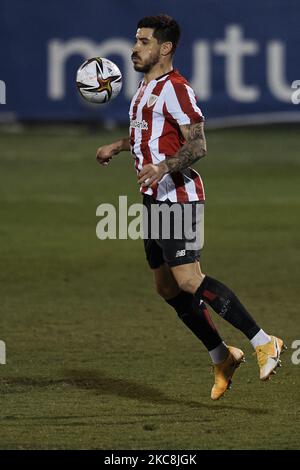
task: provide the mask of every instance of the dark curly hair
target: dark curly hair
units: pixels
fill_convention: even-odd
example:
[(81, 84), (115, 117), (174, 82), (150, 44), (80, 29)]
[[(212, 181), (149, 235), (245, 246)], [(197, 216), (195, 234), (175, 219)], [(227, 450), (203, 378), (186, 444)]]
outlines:
[(165, 14), (161, 14), (156, 16), (147, 16), (139, 20), (136, 28), (150, 28), (154, 29), (153, 37), (155, 37), (160, 44), (164, 42), (172, 42), (173, 45), (172, 52), (173, 55), (175, 51), (180, 37), (180, 28), (177, 22), (171, 17)]

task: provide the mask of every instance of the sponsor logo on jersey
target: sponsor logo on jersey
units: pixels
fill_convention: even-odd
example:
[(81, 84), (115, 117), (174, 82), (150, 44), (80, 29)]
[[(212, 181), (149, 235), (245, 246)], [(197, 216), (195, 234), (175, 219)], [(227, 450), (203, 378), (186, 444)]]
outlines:
[(136, 120), (131, 119), (130, 122), (130, 127), (135, 128), (141, 130), (148, 130), (148, 124), (145, 120), (139, 121), (135, 119)]

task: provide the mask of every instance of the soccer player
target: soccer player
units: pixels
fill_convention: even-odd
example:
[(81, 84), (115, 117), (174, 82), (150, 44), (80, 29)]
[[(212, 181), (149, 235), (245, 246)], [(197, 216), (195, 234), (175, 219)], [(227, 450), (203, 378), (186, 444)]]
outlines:
[[(179, 23), (167, 15), (145, 17), (138, 22), (135, 42), (131, 56), (134, 69), (145, 74), (130, 105), (130, 137), (100, 147), (97, 151), (97, 159), (100, 164), (107, 165), (113, 157), (122, 151), (130, 150), (134, 158), (144, 205), (148, 210), (149, 223), (151, 224), (151, 207), (166, 204), (170, 208), (176, 205), (189, 205), (193, 210), (193, 216), (189, 222), (191, 230), (202, 230), (203, 218), (196, 217), (198, 209), (203, 207), (205, 197), (203, 184), (200, 175), (190, 166), (207, 154), (203, 115), (197, 104), (194, 92), (185, 78), (173, 68), (172, 61), (180, 35)], [(246, 335), (256, 351), (261, 380), (267, 380), (280, 364), (280, 354), (285, 347), (281, 339), (267, 334), (256, 322), (232, 290), (219, 281), (203, 273), (199, 264), (201, 243), (191, 248), (184, 233), (180, 240), (174, 236), (176, 217), (172, 217), (171, 237), (149, 237), (144, 240), (146, 256), (153, 273), (158, 294), (175, 309), (179, 317), (206, 347), (214, 365), (215, 380), (211, 392), (211, 399), (218, 400), (230, 386), (233, 374), (244, 360), (244, 352), (236, 347), (226, 345), (220, 336), (210, 317), (205, 303), (232, 325)]]

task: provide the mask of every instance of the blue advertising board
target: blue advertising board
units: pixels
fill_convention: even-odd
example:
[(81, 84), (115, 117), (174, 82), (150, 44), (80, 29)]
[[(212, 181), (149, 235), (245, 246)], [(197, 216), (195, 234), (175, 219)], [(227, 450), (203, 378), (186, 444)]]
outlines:
[[(224, 124), (251, 122), (300, 121), (300, 107), (296, 99), (299, 94), (297, 82), (300, 78), (300, 2), (296, 0), (254, 0), (247, 2), (236, 0), (187, 0), (183, 1), (167, 0), (111, 0), (107, 2), (100, 0), (55, 0), (44, 2), (37, 0), (0, 0), (0, 120), (12, 118), (23, 120), (70, 120), (74, 121), (99, 120), (127, 122), (129, 102), (141, 77), (133, 70), (130, 57), (137, 21), (143, 16), (162, 12), (172, 15), (181, 24), (182, 38), (175, 56), (174, 66), (189, 80), (195, 91), (207, 121)], [(84, 59), (94, 56), (108, 57), (118, 65), (123, 75), (123, 86), (121, 94), (108, 105), (91, 105), (83, 101), (76, 90), (75, 81), (76, 70)]]

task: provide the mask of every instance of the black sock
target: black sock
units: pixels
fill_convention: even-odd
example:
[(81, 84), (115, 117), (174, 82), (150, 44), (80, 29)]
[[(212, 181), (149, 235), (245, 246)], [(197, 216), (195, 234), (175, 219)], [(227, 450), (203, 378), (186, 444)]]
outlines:
[(179, 317), (185, 324), (202, 342), (209, 351), (215, 349), (222, 341), (210, 317), (210, 315), (203, 301), (200, 306), (196, 301), (193, 295), (183, 291), (181, 291), (176, 297), (165, 301), (175, 309)]
[(199, 305), (201, 299), (206, 302), (223, 318), (246, 335), (248, 339), (252, 339), (258, 332), (260, 328), (233, 292), (218, 280), (206, 276), (194, 295)]

